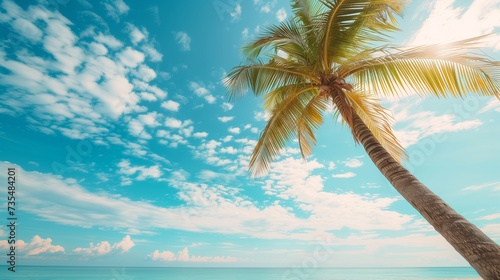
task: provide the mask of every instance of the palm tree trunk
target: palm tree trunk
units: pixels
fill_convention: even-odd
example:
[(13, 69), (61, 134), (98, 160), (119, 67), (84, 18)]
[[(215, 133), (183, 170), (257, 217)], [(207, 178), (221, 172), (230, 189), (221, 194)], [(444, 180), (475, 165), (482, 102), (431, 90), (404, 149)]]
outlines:
[(361, 119), (353, 111), (353, 132), (356, 138), (361, 143), (368, 154), (377, 167), (401, 195), (450, 243), (470, 264), (479, 274), (484, 279), (500, 279), (500, 248), (497, 244), (474, 225), (468, 221), (454, 210), (439, 197), (426, 187), (388, 153), (377, 140)]
[(388, 180), (391, 184), (455, 249), (459, 253), (464, 257), (483, 279), (495, 279), (500, 280), (500, 247), (479, 229), (459, 214), (423, 184), (388, 153), (386, 149), (382, 146), (358, 115), (352, 110), (346, 99), (342, 89), (327, 85), (320, 88), (320, 91), (326, 91), (331, 97), (339, 112), (350, 126), (355, 139), (361, 143), (369, 156), (376, 166)]

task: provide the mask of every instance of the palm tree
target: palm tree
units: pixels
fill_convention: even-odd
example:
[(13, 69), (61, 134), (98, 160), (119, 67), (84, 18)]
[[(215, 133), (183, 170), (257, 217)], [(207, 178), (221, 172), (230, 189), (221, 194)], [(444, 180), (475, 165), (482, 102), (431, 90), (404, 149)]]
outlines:
[(485, 279), (500, 279), (500, 247), (480, 230), (455, 211), (414, 177), (401, 163), (407, 157), (391, 128), (391, 115), (381, 106), (377, 97), (383, 95), (396, 96), (417, 93), (423, 96), (432, 95), (439, 97), (462, 97), (468, 94), (498, 97), (500, 86), (499, 64), (474, 51), (482, 37), (446, 44), (406, 48), (391, 47), (387, 45), (389, 32), (398, 30), (396, 16), (401, 14), (408, 1), (398, 0), (296, 0), (291, 3), (294, 16), (288, 20), (269, 27), (257, 38), (242, 49), (249, 60), (247, 64), (234, 67), (224, 80), (231, 97), (237, 97), (251, 89), (257, 96), (263, 95), (265, 108), (271, 115), (252, 154), (249, 166), (253, 176), (266, 175), (271, 163), (294, 135), (298, 137), (302, 157), (307, 158), (316, 142), (315, 131), (322, 123), (324, 111), (332, 105), (335, 113), (350, 129), (355, 142), (360, 143), (376, 166), (396, 189), (477, 271)]

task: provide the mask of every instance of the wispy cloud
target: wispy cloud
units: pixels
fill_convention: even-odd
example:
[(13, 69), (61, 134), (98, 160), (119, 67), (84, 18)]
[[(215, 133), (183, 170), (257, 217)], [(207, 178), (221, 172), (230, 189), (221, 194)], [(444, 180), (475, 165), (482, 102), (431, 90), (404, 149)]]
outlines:
[(221, 117), (218, 117), (218, 120), (224, 123), (228, 122), (233, 120), (235, 118), (232, 116), (225, 116)]
[(276, 17), (278, 20), (280, 22), (284, 21), (287, 17), (286, 9), (282, 8), (278, 10), (276, 14)]
[(207, 262), (216, 263), (220, 263), (237, 262), (238, 259), (228, 256), (193, 256), (189, 254), (189, 250), (186, 246), (184, 249), (180, 251), (176, 254), (170, 251), (162, 251), (156, 250), (152, 253), (147, 256), (154, 261), (160, 261), (175, 262), (173, 261), (182, 262), (194, 262), (203, 263)]
[(350, 159), (349, 159), (343, 162), (346, 167), (354, 168), (358, 168), (362, 166), (363, 164), (363, 162), (358, 159), (354, 158)]
[(166, 109), (170, 111), (177, 112), (179, 110), (180, 104), (177, 102), (170, 100), (166, 101), (161, 104), (161, 107)]
[(177, 32), (175, 35), (177, 42), (181, 47), (181, 50), (184, 51), (189, 51), (190, 49), (191, 39), (186, 32)]
[(270, 13), (272, 10), (277, 4), (277, 0), (274, 0), (270, 1), (254, 1), (254, 5), (263, 13)]
[(352, 172), (348, 172), (344, 173), (334, 174), (331, 176), (334, 178), (351, 178), (356, 176), (356, 174)]
[(123, 0), (108, 0), (103, 3), (103, 4), (109, 16), (113, 18), (115, 21), (119, 22), (120, 20), (120, 16), (127, 14), (130, 9)]
[(400, 101), (393, 103), (390, 109), (393, 113), (397, 125), (404, 126), (402, 129), (395, 129), (394, 133), (405, 148), (415, 144), (422, 139), (431, 136), (439, 135), (445, 133), (462, 131), (476, 128), (484, 124), (481, 120), (473, 118), (472, 112), (462, 112), (463, 107), (458, 106), (460, 110), (439, 115), (438, 113), (431, 111), (419, 110), (416, 105), (420, 103), (417, 99), (415, 102), (409, 103), (413, 98), (406, 101)]
[(230, 11), (230, 15), (233, 22), (234, 22), (238, 21), (241, 17), (242, 12), (242, 8), (240, 4), (238, 2), (235, 7), (233, 11)]
[(159, 166), (157, 165), (152, 166), (148, 167), (144, 166), (132, 166), (129, 160), (121, 160), (117, 165), (118, 169), (119, 167), (118, 173), (122, 175), (122, 185), (128, 185), (132, 184), (131, 176), (137, 174), (135, 180), (141, 181), (150, 178), (157, 179), (162, 176), (162, 172)]
[[(408, 43), (411, 45), (419, 45), (454, 41), (491, 33), (495, 34), (485, 41), (485, 46), (494, 48), (496, 50), (500, 49), (500, 34), (494, 31), (500, 27), (500, 9), (496, 0), (483, 0), (473, 1), (466, 7), (459, 5), (458, 1), (454, 0), (441, 0), (437, 1), (432, 1), (430, 12), (428, 16), (423, 22), (420, 28)], [(423, 6), (429, 4), (422, 2)]]
[(221, 106), (224, 111), (229, 111), (233, 109), (233, 105), (231, 103), (223, 102)]
[(147, 38), (148, 34), (148, 32), (144, 29), (140, 30), (139, 28), (132, 24), (128, 23), (126, 26), (126, 30), (129, 34), (131, 42), (135, 45)]
[(203, 86), (196, 82), (190, 82), (188, 86), (189, 86), (189, 89), (193, 91), (197, 96), (202, 97), (206, 100), (206, 102), (210, 104), (214, 104), (216, 101), (217, 100), (206, 87)]
[(466, 191), (476, 191), (488, 188), (489, 189), (500, 191), (500, 181), (496, 181), (498, 182), (492, 182), (476, 185), (469, 186), (464, 188), (463, 190)]

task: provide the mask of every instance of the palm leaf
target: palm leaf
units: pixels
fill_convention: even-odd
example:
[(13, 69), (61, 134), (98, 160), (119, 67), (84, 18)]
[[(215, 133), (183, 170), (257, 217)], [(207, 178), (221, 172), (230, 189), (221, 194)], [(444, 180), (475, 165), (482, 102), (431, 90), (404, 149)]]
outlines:
[(323, 66), (325, 70), (331, 69), (331, 59), (337, 57), (334, 52), (338, 51), (338, 44), (351, 45), (358, 43), (352, 40), (364, 24), (370, 24), (365, 27), (370, 29), (373, 33), (363, 33), (367, 41), (380, 39), (375, 34), (396, 30), (394, 13), (401, 13), (404, 6), (405, 1), (397, 0), (326, 0), (322, 2), (329, 10), (321, 15), (317, 25), (322, 30), (324, 30), (324, 35), (322, 41), (322, 54)]
[(296, 57), (303, 57), (307, 49), (307, 46), (304, 42), (301, 28), (297, 23), (292, 20), (282, 21), (279, 25), (271, 25), (265, 28), (262, 34), (257, 39), (243, 47), (243, 53), (250, 59), (254, 59), (259, 56), (264, 48), (271, 46), (275, 48), (287, 48), (293, 50), (293, 55)]
[(267, 63), (257, 62), (253, 64), (242, 66), (234, 67), (232, 71), (227, 75), (223, 82), (226, 87), (229, 91), (231, 99), (237, 97), (237, 94), (241, 94), (250, 89), (257, 95), (268, 92), (273, 89), (278, 88), (284, 85), (294, 84), (306, 82), (317, 81), (317, 79), (308, 73), (295, 69), (292, 62), (283, 61), (278, 58)]
[(304, 108), (300, 116), (297, 121), (297, 125), (299, 146), (301, 151), (302, 156), (304, 159), (308, 157), (312, 151), (312, 147), (316, 145), (316, 139), (314, 133), (319, 127), (323, 122), (323, 113), (327, 106), (327, 99), (322, 96), (317, 95), (311, 99), (307, 105)]
[(499, 95), (500, 68), (498, 63), (490, 61), (483, 56), (471, 52), (478, 40), (485, 37), (481, 36), (476, 38), (456, 42), (448, 44), (442, 44), (419, 47), (403, 50), (383, 51), (384, 55), (378, 57), (358, 60), (345, 65), (339, 68), (339, 75), (344, 77), (352, 75), (356, 84), (360, 85), (364, 91), (373, 90), (380, 94), (397, 95), (401, 93), (410, 93), (414, 91), (423, 95), (430, 94), (443, 97), (462, 97), (471, 92), (484, 96)]
[(297, 121), (302, 114), (305, 106), (316, 94), (313, 87), (300, 90), (289, 94), (287, 98), (275, 106), (271, 113), (271, 117), (262, 133), (250, 159), (249, 168), (252, 172), (252, 176), (256, 177), (264, 175), (268, 172), (270, 165), (274, 158), (280, 154), (281, 149), (285, 147), (288, 141), (297, 130)]
[(272, 111), (277, 105), (283, 101), (292, 94), (299, 91), (306, 89), (311, 89), (315, 88), (315, 84), (305, 83), (299, 84), (292, 84), (283, 86), (275, 89), (264, 95), (264, 101), (263, 106), (266, 111)]
[(393, 158), (400, 162), (402, 162), (407, 156), (402, 146), (392, 131), (391, 124), (393, 120), (392, 117), (387, 110), (380, 105), (378, 100), (371, 95), (355, 92), (346, 92), (346, 95), (349, 100), (352, 107), (356, 113), (367, 126), (368, 128), (383, 147), (391, 154)]

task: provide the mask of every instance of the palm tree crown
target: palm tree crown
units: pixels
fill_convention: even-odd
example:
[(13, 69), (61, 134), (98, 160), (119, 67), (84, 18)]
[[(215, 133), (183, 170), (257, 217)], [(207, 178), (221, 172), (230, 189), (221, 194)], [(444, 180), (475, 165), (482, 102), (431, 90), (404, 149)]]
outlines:
[(287, 21), (268, 27), (260, 37), (243, 48), (249, 64), (236, 67), (226, 76), (225, 83), (232, 97), (236, 97), (250, 89), (257, 95), (264, 94), (264, 108), (272, 114), (256, 146), (250, 162), (250, 168), (254, 176), (263, 175), (269, 170), (270, 164), (293, 135), (297, 135), (303, 158), (310, 154), (315, 141), (314, 131), (322, 124), (324, 111), (332, 100), (335, 107), (335, 111), (349, 127), (353, 127), (352, 112), (356, 113), (368, 127), (383, 147), (398, 161), (405, 159), (405, 152), (392, 132), (390, 115), (379, 103), (378, 97), (384, 95), (397, 96), (415, 93), (443, 97), (460, 97), (472, 93), (483, 95), (499, 95), (499, 66), (482, 55), (473, 51), (479, 40), (484, 36), (447, 44), (422, 46), (410, 48), (400, 48), (387, 45), (390, 32), (398, 30), (396, 16), (401, 14), (408, 1), (397, 0), (331, 0), (319, 1), (295, 0), (292, 4), (294, 16)]

